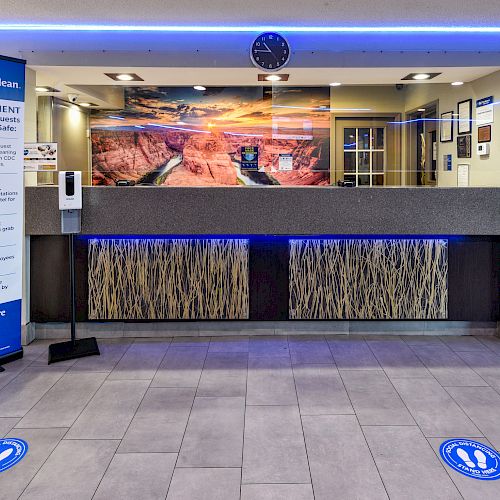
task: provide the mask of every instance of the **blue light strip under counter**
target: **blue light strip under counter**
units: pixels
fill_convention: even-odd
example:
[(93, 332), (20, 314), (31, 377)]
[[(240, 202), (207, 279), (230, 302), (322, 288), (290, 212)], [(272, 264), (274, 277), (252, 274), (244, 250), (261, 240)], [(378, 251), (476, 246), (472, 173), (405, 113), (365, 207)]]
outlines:
[(261, 240), (325, 240), (335, 239), (348, 240), (439, 240), (462, 241), (468, 238), (466, 236), (446, 235), (340, 235), (336, 234), (314, 235), (269, 235), (247, 234), (234, 234), (224, 235), (220, 234), (208, 235), (199, 234), (193, 235), (171, 235), (159, 234), (157, 235), (147, 234), (145, 235), (78, 235), (77, 237), (84, 240), (95, 239), (107, 240), (112, 239), (146, 239), (150, 240), (161, 239), (198, 239), (202, 240), (213, 239), (238, 239)]

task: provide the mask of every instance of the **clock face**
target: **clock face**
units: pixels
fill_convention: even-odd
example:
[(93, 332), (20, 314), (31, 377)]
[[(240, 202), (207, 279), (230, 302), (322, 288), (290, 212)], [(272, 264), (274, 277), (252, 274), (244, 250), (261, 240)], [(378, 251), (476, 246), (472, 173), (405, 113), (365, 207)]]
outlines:
[(282, 35), (270, 32), (266, 32), (259, 35), (252, 44), (251, 51), (251, 58), (254, 65), (266, 71), (277, 71), (288, 63), (290, 56), (290, 49), (288, 43)]

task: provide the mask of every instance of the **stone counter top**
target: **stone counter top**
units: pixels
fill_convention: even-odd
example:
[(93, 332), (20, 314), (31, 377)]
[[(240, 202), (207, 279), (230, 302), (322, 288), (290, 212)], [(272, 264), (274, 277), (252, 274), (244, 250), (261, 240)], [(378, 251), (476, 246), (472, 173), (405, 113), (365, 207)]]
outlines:
[[(500, 236), (500, 188), (383, 188), (293, 187), (260, 186), (256, 187), (165, 187), (85, 187), (83, 191), (82, 234), (91, 235), (276, 235), (431, 235)], [(26, 187), (26, 235), (60, 235), (57, 186)]]

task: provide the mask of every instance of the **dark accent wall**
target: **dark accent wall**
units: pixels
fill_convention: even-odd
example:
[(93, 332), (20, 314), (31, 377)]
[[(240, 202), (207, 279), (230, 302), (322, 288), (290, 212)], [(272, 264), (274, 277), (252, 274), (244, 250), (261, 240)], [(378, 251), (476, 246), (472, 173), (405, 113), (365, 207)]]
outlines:
[[(448, 279), (449, 296), (448, 319), (459, 321), (500, 321), (499, 299), (500, 295), (500, 238), (470, 238), (450, 239), (448, 251), (449, 274)], [(64, 236), (31, 236), (31, 320), (35, 322), (69, 321), (69, 313), (68, 238)], [(259, 237), (251, 236), (250, 241), (249, 271), (250, 305), (250, 320), (288, 320), (288, 239), (284, 237)], [(87, 239), (77, 237), (76, 244), (77, 305), (77, 317), (80, 322), (88, 319), (87, 308), (88, 287), (87, 282)]]
[(250, 320), (287, 320), (289, 295), (288, 283), (289, 267), (289, 251), (287, 238), (259, 238), (251, 239), (250, 247), (249, 264)]

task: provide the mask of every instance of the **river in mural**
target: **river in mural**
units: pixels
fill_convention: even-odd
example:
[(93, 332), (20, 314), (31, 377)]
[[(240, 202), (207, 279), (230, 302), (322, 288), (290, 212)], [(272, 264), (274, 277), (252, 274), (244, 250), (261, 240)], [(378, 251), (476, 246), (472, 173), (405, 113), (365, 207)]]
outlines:
[[(210, 88), (202, 92), (186, 87), (127, 87), (125, 91), (125, 106), (123, 110), (93, 112), (91, 119), (93, 185), (114, 185), (117, 180), (127, 180), (146, 185), (185, 186), (269, 185), (329, 185), (330, 134), (329, 89), (312, 87), (292, 88), (234, 87)], [(259, 170), (247, 171), (240, 168), (241, 150), (245, 146), (257, 146), (259, 153)]]

